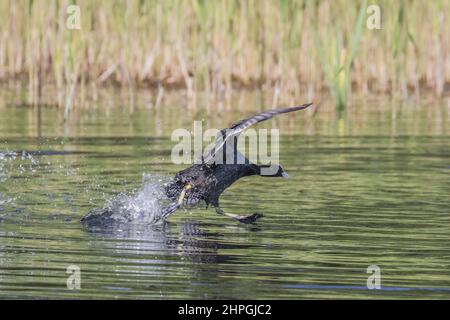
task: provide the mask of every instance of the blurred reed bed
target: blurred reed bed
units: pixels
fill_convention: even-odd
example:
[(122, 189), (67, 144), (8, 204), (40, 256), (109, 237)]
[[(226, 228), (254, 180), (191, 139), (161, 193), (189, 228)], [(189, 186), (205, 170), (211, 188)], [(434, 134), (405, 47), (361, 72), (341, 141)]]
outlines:
[[(134, 89), (140, 87), (156, 87), (155, 102), (160, 104), (166, 89), (179, 88), (185, 90), (190, 104), (195, 106), (199, 91), (206, 96), (206, 105), (229, 104), (234, 90), (260, 88), (272, 94), (272, 104), (291, 103), (295, 100), (318, 100), (325, 88), (331, 91), (338, 109), (346, 106), (351, 92), (397, 95), (402, 97), (417, 96), (426, 90), (440, 97), (450, 83), (450, 23), (448, 15), (450, 4), (448, 0), (363, 1), (335, 0), (314, 1), (300, 0), (235, 0), (221, 1), (187, 0), (148, 1), (128, 0), (93, 1), (88, 0), (66, 1), (0, 0), (0, 82), (20, 81), (28, 86), (28, 101), (35, 105), (47, 86), (56, 86), (54, 103), (70, 112), (75, 100), (96, 99), (100, 87), (113, 84), (121, 88), (132, 106)], [(366, 25), (368, 3), (380, 5), (382, 16), (381, 30), (369, 30)], [(67, 6), (75, 4), (80, 7), (81, 28), (75, 31), (67, 28)]]

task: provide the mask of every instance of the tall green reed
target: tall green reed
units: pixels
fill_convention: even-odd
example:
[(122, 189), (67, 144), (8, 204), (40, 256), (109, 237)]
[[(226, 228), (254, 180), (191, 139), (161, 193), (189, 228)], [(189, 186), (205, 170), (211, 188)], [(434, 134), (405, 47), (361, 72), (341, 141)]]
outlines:
[(323, 72), (334, 99), (337, 110), (341, 111), (347, 106), (349, 93), (351, 86), (351, 72), (355, 57), (359, 47), (364, 24), (364, 18), (367, 5), (367, 0), (363, 0), (360, 5), (352, 33), (346, 34), (339, 22), (329, 24), (324, 26), (325, 30), (321, 35), (319, 22), (313, 18), (316, 24), (315, 28), (313, 28), (314, 40)]

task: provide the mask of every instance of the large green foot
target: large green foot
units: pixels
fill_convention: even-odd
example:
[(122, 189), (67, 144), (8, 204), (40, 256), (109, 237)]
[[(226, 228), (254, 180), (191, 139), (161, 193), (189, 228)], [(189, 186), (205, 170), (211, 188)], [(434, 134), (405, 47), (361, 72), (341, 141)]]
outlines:
[(177, 201), (178, 202), (173, 203), (167, 207), (163, 208), (160, 215), (155, 221), (156, 222), (167, 219), (172, 213), (173, 213), (182, 205), (185, 198), (186, 192), (192, 188), (191, 184), (187, 184), (183, 189)]
[(246, 223), (247, 224), (256, 222), (259, 219), (263, 217), (263, 215), (259, 213), (254, 213), (254, 214), (246, 216), (239, 216), (235, 218), (233, 219), (235, 219), (242, 223)]
[(216, 210), (217, 213), (221, 215), (227, 216), (242, 223), (246, 223), (247, 224), (256, 222), (256, 221), (262, 217), (263, 217), (263, 215), (259, 213), (256, 213), (246, 216), (239, 215), (228, 213), (221, 209), (222, 208), (217, 207)]

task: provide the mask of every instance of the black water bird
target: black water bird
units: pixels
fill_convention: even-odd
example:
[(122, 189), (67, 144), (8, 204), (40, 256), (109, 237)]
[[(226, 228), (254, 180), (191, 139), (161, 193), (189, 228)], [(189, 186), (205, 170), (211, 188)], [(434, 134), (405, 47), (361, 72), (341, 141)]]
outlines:
[(166, 185), (165, 190), (167, 197), (174, 202), (162, 210), (159, 219), (165, 219), (174, 212), (182, 205), (191, 206), (195, 206), (201, 201), (205, 201), (207, 206), (212, 205), (218, 214), (227, 216), (243, 223), (251, 223), (263, 216), (258, 213), (244, 216), (228, 213), (221, 209), (219, 205), (219, 198), (223, 191), (239, 179), (246, 176), (258, 175), (265, 177), (289, 177), (280, 164), (265, 165), (259, 165), (252, 163), (236, 149), (238, 136), (246, 129), (254, 124), (270, 119), (275, 115), (292, 112), (308, 108), (313, 104), (309, 103), (303, 105), (280, 109), (269, 110), (242, 120), (232, 125), (230, 128), (221, 130), (216, 139), (214, 147), (201, 159), (201, 163), (195, 164), (188, 168), (177, 173), (172, 182)]

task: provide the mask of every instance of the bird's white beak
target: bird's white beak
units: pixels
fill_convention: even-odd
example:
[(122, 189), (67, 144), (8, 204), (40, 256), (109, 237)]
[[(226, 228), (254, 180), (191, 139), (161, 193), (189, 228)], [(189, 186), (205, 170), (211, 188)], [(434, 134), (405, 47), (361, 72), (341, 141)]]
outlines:
[(282, 177), (286, 179), (289, 179), (290, 177), (284, 170), (282, 173)]

